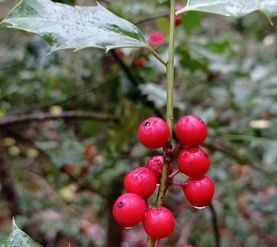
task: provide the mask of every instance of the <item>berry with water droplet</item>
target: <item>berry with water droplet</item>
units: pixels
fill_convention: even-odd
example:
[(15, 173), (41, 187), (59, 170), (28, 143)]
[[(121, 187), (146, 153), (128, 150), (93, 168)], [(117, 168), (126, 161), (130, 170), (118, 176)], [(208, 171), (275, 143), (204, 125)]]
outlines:
[(166, 144), (169, 138), (170, 134), (170, 130), (168, 126), (164, 120), (160, 118), (156, 117), (152, 117), (143, 121), (140, 125), (138, 129), (138, 133), (137, 134), (138, 138), (143, 145), (148, 148), (154, 149), (162, 147)]
[(170, 210), (164, 207), (160, 206), (156, 206), (151, 208), (150, 208), (147, 212), (145, 217), (143, 221), (143, 225), (145, 230), (149, 236), (153, 237), (155, 239), (161, 239), (167, 237), (173, 233), (175, 225), (175, 220), (173, 215)]
[(136, 194), (144, 198), (146, 198), (150, 196), (154, 191), (156, 187), (156, 178), (154, 174), (149, 168), (144, 167), (140, 167), (132, 170), (127, 173), (124, 180), (124, 187), (127, 192), (135, 193)]
[(204, 207), (208, 205), (211, 201), (214, 194), (215, 189), (213, 181), (207, 176), (204, 176), (198, 179), (193, 179), (191, 178), (187, 180), (183, 187), (183, 190), (186, 197), (189, 202), (195, 207)]
[(113, 206), (112, 214), (117, 223), (123, 227), (131, 227), (142, 221), (145, 215), (146, 209), (146, 204), (144, 200), (139, 196), (133, 193), (126, 193), (117, 198)]
[(180, 171), (181, 172), (190, 177), (194, 178), (198, 178), (202, 176), (208, 171), (210, 164), (209, 158), (208, 157), (204, 150), (200, 148), (185, 148), (179, 153), (178, 158), (178, 167)]

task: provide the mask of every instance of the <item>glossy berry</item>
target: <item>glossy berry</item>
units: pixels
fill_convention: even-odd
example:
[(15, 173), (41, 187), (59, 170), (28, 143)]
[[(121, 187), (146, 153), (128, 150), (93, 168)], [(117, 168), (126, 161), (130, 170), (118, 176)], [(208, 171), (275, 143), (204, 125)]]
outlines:
[(119, 224), (124, 227), (131, 227), (142, 221), (145, 215), (146, 209), (146, 205), (144, 200), (139, 196), (133, 193), (127, 193), (122, 195), (115, 201), (112, 212), (114, 218), (118, 223)]
[(144, 167), (140, 167), (132, 170), (127, 173), (124, 180), (124, 187), (127, 192), (135, 193), (143, 198), (146, 198), (150, 196), (154, 191), (156, 187), (156, 178), (154, 174), (149, 168)]
[(151, 32), (149, 35), (149, 37), (148, 41), (151, 47), (152, 46), (159, 46), (165, 43), (165, 38), (163, 33), (158, 31), (153, 31), (155, 32)]
[[(148, 168), (153, 172), (156, 178), (157, 183), (159, 184), (160, 182), (160, 178), (162, 171), (163, 167), (164, 157), (161, 155), (157, 155), (152, 157), (147, 161), (146, 166)], [(171, 162), (169, 165), (169, 174), (171, 174), (173, 170), (173, 166)]]
[(170, 132), (169, 128), (165, 121), (163, 119), (156, 117), (152, 117), (145, 120), (139, 125), (137, 136), (140, 141), (145, 147), (154, 149), (162, 147), (166, 144), (169, 138)]
[(198, 207), (204, 207), (208, 205), (211, 201), (215, 190), (213, 181), (207, 176), (203, 176), (202, 178), (198, 179), (188, 179), (183, 188), (184, 193), (187, 199), (193, 206)]
[(178, 120), (175, 129), (177, 138), (183, 145), (191, 147), (196, 147), (202, 143), (203, 143), (207, 136), (207, 128), (205, 124), (201, 119), (194, 115), (187, 115)]
[(147, 212), (145, 217), (143, 221), (143, 225), (145, 230), (149, 236), (153, 237), (155, 239), (161, 239), (167, 237), (173, 233), (175, 225), (175, 221), (174, 217), (171, 212), (171, 211), (164, 207), (160, 206), (156, 206), (151, 208), (147, 211)]
[(190, 177), (194, 178), (198, 178), (203, 176), (208, 170), (210, 165), (210, 162), (208, 157), (204, 150), (200, 148), (185, 148), (179, 153), (178, 158), (178, 165), (179, 171)]

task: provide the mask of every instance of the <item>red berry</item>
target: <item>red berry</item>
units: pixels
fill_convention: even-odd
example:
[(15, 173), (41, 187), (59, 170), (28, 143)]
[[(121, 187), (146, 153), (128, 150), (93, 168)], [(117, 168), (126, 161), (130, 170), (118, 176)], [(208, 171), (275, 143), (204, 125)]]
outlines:
[(146, 59), (142, 57), (137, 57), (139, 58), (134, 58), (134, 60), (132, 62), (132, 66), (136, 68), (141, 68), (145, 67), (145, 66), (147, 62), (147, 61)]
[[(180, 25), (182, 21), (182, 17), (180, 15), (176, 15), (178, 16), (175, 16), (175, 26), (176, 26)], [(176, 11), (181, 10), (179, 9), (183, 8), (183, 5), (179, 3), (176, 3), (175, 8)]]
[(184, 145), (192, 147), (196, 147), (202, 143), (203, 143), (207, 136), (207, 128), (205, 124), (201, 119), (194, 115), (187, 115), (178, 120), (175, 129), (178, 140)]
[(84, 154), (85, 158), (90, 160), (94, 158), (94, 157), (97, 153), (95, 145), (88, 145), (85, 147)]
[(131, 227), (142, 221), (145, 215), (146, 209), (146, 205), (144, 200), (139, 196), (133, 193), (126, 193), (117, 198), (117, 199), (114, 204), (112, 212), (114, 218), (118, 223), (119, 224), (124, 227)]
[(121, 48), (117, 48), (114, 50), (117, 56), (121, 58), (125, 56), (123, 55), (125, 55), (123, 50)]
[(215, 190), (213, 181), (207, 176), (203, 176), (202, 178), (198, 179), (188, 179), (183, 188), (184, 193), (187, 199), (193, 206), (198, 207), (204, 207), (208, 205), (211, 201)]
[(145, 230), (149, 236), (153, 237), (155, 239), (161, 239), (169, 236), (174, 230), (175, 225), (175, 221), (174, 217), (169, 209), (166, 208), (161, 206), (156, 206), (151, 208), (147, 211), (147, 212), (145, 217), (143, 221), (143, 225)]
[(75, 164), (69, 164), (63, 167), (63, 172), (68, 175), (72, 175), (74, 173), (76, 166)]
[(91, 167), (87, 164), (88, 165), (84, 165), (81, 170), (79, 176), (79, 177), (83, 177), (87, 175), (88, 175), (90, 168)]
[(182, 150), (179, 154), (178, 159), (178, 167), (180, 171), (188, 176), (193, 178), (197, 178), (201, 177), (208, 171), (210, 164), (209, 158), (208, 157), (206, 153), (200, 148), (187, 148)]
[(179, 26), (180, 25), (182, 21), (182, 17), (179, 15), (175, 17), (175, 26)]
[[(146, 166), (148, 168), (153, 172), (156, 177), (156, 180), (159, 185), (160, 181), (160, 178), (163, 167), (164, 157), (161, 155), (157, 155), (152, 157), (147, 161)], [(173, 170), (173, 166), (171, 162), (169, 165), (169, 174), (171, 174)]]
[(149, 35), (149, 39), (148, 41), (151, 46), (157, 46), (161, 45), (165, 43), (165, 38), (163, 33), (158, 31), (153, 31), (155, 32), (151, 32)]
[(154, 191), (156, 187), (156, 178), (153, 172), (149, 169), (145, 167), (140, 167), (132, 170), (127, 173), (124, 180), (124, 187), (127, 192), (134, 193), (144, 198), (146, 198), (150, 196)]
[(164, 120), (160, 118), (156, 117), (152, 117), (143, 121), (139, 126), (137, 136), (140, 141), (145, 147), (154, 149), (162, 147), (166, 144), (168, 140), (170, 135), (170, 131), (168, 126)]

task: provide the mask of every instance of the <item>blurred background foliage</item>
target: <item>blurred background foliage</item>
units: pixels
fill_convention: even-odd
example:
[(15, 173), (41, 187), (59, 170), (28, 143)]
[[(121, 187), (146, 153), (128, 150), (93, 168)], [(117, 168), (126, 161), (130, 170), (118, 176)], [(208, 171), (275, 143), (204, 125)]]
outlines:
[[(1, 180), (0, 215), (0, 237), (8, 233), (13, 215), (18, 225), (34, 239), (47, 247), (80, 246), (127, 246), (145, 247), (145, 235), (141, 226), (128, 230), (120, 229), (111, 218), (111, 208), (115, 199), (122, 191), (122, 178), (127, 170), (144, 164), (148, 157), (159, 152), (147, 150), (139, 144), (136, 138), (136, 129), (144, 118), (153, 115), (164, 116), (166, 100), (166, 77), (163, 68), (146, 50), (124, 49), (107, 53), (94, 49), (87, 49), (74, 53), (70, 51), (60, 51), (47, 56), (48, 47), (39, 37), (13, 30), (0, 29), (0, 176)], [(215, 180), (216, 192), (212, 208), (197, 210), (188, 205), (180, 189), (172, 188), (166, 199), (166, 206), (172, 210), (178, 220), (174, 236), (160, 242), (160, 246), (179, 246), (187, 242), (200, 247), (219, 246), (214, 240), (220, 238), (220, 246), (255, 247), (277, 246), (276, 210), (277, 202), (276, 176), (277, 172), (277, 102), (277, 19), (272, 19), (276, 26), (271, 26), (265, 17), (257, 13), (238, 19), (196, 13), (192, 12), (183, 16), (181, 25), (177, 27), (176, 40), (175, 120), (185, 114), (198, 114), (209, 126), (209, 136), (204, 146), (212, 159), (209, 175)], [(139, 26), (145, 34), (158, 29), (168, 36), (168, 17), (157, 18), (166, 14), (169, 2), (165, 0), (153, 1), (98, 1), (114, 12)], [(41, 113), (55, 115), (58, 119), (45, 121), (5, 122), (7, 118), (11, 120)], [(69, 111), (101, 114), (96, 118), (62, 118), (63, 114)], [(17, 1), (0, 0), (0, 20)], [(64, 1), (69, 4), (92, 5), (95, 1)], [(145, 58), (146, 64), (142, 67), (136, 66), (134, 60), (138, 58)], [(157, 48), (164, 57), (167, 53), (167, 44)], [(182, 182), (186, 177), (178, 176)]]

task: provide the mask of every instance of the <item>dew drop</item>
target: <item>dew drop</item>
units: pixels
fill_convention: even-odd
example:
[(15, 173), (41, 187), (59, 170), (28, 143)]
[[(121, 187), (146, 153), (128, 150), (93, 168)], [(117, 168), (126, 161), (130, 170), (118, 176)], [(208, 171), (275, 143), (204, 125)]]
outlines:
[(193, 206), (194, 208), (199, 210), (207, 208), (205, 207), (207, 206), (200, 207)]

